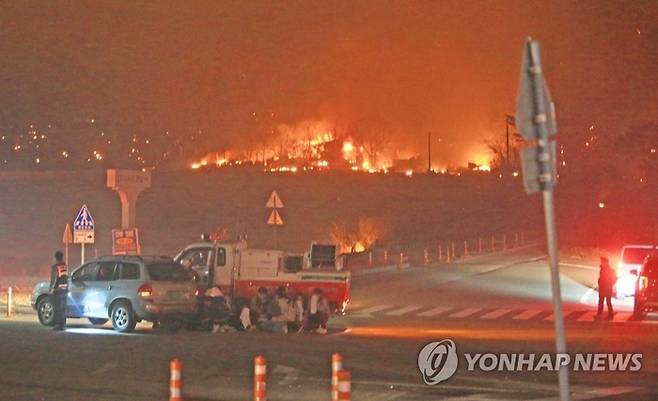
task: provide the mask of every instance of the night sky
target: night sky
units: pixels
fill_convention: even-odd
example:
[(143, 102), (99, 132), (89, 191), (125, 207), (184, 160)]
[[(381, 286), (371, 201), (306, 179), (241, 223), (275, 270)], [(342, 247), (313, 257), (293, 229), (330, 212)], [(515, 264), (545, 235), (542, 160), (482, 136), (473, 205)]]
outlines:
[[(231, 2), (2, 1), (0, 9), (0, 133), (13, 133), (32, 123), (40, 125), (52, 123), (65, 127), (93, 118), (119, 137), (128, 140), (135, 134), (156, 136), (165, 131), (202, 131), (195, 145), (200, 156), (209, 150), (243, 146), (263, 141), (282, 124), (293, 125), (308, 121), (324, 121), (340, 132), (363, 136), (383, 133), (393, 146), (408, 154), (423, 153), (428, 130), (441, 140), (433, 150), (442, 163), (463, 163), (485, 152), (482, 139), (504, 133), (506, 113), (514, 112), (523, 40), (529, 34), (541, 41), (546, 77), (557, 105), (560, 133), (574, 135), (594, 125), (600, 135), (615, 135), (631, 126), (654, 120), (658, 114), (658, 1), (466, 1), (449, 1)], [(84, 135), (72, 129), (73, 140), (87, 141)]]

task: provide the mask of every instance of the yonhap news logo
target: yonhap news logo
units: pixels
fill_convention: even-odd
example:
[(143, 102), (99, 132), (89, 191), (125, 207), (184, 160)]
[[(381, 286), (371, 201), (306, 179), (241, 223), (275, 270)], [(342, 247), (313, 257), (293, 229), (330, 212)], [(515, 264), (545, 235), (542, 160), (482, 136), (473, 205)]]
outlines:
[(418, 356), (418, 366), (422, 374), (424, 382), (429, 385), (435, 385), (448, 379), (456, 372), (458, 365), (458, 358), (455, 343), (449, 339), (445, 340), (429, 343), (423, 347)]
[[(575, 372), (581, 371), (602, 372), (633, 372), (641, 370), (643, 354), (639, 353), (628, 354), (614, 353), (578, 353), (574, 354), (526, 353), (463, 353), (462, 356), (468, 372), (476, 371), (485, 372), (497, 371), (520, 372), (558, 371), (563, 367)], [(450, 338), (426, 344), (420, 351), (418, 355), (418, 367), (424, 382), (429, 385), (436, 385), (447, 380), (454, 375), (458, 367), (460, 356), (457, 352), (456, 344)]]

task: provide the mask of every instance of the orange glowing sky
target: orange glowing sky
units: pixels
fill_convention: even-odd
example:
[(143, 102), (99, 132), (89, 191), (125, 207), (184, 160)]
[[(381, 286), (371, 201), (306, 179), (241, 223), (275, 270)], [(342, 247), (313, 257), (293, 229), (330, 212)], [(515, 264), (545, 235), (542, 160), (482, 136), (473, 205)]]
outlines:
[(0, 49), (4, 62), (0, 64), (0, 130), (33, 121), (73, 121), (94, 116), (128, 137), (134, 133), (158, 133), (168, 130), (202, 131), (196, 140), (183, 148), (191, 157), (200, 158), (210, 150), (251, 147), (265, 142), (283, 125), (294, 126), (308, 120), (325, 121), (341, 133), (361, 138), (383, 134), (389, 146), (404, 153), (425, 155), (427, 131), (434, 133), (433, 152), (436, 167), (487, 159), (481, 139), (505, 133), (505, 114), (514, 111), (522, 42), (528, 34), (542, 41), (546, 75), (557, 105), (561, 133), (595, 125), (612, 134), (658, 114), (658, 4), (654, 1), (371, 1), (283, 2), (256, 1), (246, 2), (195, 1), (191, 5), (178, 1), (148, 2), (11, 2), (4, 4), (0, 19)]

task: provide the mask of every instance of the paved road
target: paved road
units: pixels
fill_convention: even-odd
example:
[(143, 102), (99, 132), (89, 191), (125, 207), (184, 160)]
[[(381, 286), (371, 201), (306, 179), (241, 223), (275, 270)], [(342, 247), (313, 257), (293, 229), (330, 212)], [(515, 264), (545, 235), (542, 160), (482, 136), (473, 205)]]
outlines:
[[(261, 333), (216, 334), (191, 332), (165, 333), (142, 327), (133, 335), (117, 335), (107, 327), (95, 328), (78, 320), (64, 333), (56, 333), (40, 326), (29, 316), (0, 322), (0, 400), (167, 400), (168, 361), (175, 356), (184, 361), (185, 394), (188, 400), (244, 400), (250, 398), (253, 356), (262, 353), (268, 360), (270, 400), (329, 400), (329, 360), (332, 352), (341, 352), (353, 377), (353, 400), (556, 400), (556, 374), (552, 372), (501, 372), (467, 371), (465, 359), (460, 356), (459, 368), (452, 378), (436, 386), (425, 386), (417, 368), (418, 351), (429, 341), (448, 338), (455, 341), (459, 353), (542, 353), (554, 350), (547, 268), (538, 250), (525, 250), (461, 261), (456, 264), (407, 269), (402, 271), (354, 279), (352, 304), (347, 316), (335, 319), (332, 335), (269, 335)], [(570, 352), (643, 352), (642, 369), (638, 372), (574, 372), (571, 376), (575, 400), (652, 400), (658, 398), (657, 332), (658, 320), (628, 321), (629, 301), (616, 301), (619, 312), (613, 321), (595, 321), (590, 316), (596, 296), (589, 288), (596, 280), (596, 270), (564, 265), (562, 280), (566, 300), (568, 345)]]

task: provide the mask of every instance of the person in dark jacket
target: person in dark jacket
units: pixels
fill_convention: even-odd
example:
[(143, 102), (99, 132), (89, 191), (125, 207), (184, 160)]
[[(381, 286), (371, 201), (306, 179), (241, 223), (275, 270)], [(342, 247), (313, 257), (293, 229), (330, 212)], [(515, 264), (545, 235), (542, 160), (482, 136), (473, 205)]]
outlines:
[(55, 254), (56, 263), (51, 266), (50, 292), (53, 301), (55, 325), (54, 326), (54, 330), (60, 331), (65, 329), (66, 323), (66, 306), (68, 291), (68, 267), (63, 260), (63, 255), (61, 251), (57, 251)]
[(261, 287), (257, 289), (257, 294), (252, 298), (249, 306), (251, 315), (251, 322), (257, 322), (265, 318), (266, 312), (266, 304), (269, 298), (269, 294), (267, 288)]
[(598, 282), (599, 290), (599, 297), (597, 318), (601, 317), (603, 312), (604, 302), (607, 304), (608, 313), (608, 317), (612, 318), (614, 314), (611, 301), (614, 286), (617, 280), (617, 277), (615, 272), (610, 265), (607, 257), (600, 257), (601, 262)]

